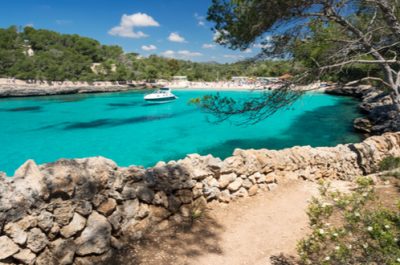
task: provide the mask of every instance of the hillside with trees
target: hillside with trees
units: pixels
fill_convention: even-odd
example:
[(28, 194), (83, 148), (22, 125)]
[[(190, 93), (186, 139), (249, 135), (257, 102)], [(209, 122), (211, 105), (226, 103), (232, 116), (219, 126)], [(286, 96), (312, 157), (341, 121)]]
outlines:
[(144, 58), (135, 53), (125, 53), (121, 47), (115, 46), (103, 45), (96, 40), (76, 35), (61, 34), (53, 31), (28, 27), (19, 30), (15, 25), (6, 29), (0, 29), (0, 77), (13, 78), (28, 80), (41, 80), (62, 81), (66, 80), (77, 81), (108, 81), (169, 79), (175, 75), (183, 75), (188, 76), (189, 80), (195, 80), (212, 81), (229, 79), (233, 76), (279, 76), (290, 71), (292, 62), (287, 60), (274, 61), (270, 60), (257, 61), (251, 60), (228, 64), (219, 64), (214, 62), (202, 63), (166, 58), (154, 55)]

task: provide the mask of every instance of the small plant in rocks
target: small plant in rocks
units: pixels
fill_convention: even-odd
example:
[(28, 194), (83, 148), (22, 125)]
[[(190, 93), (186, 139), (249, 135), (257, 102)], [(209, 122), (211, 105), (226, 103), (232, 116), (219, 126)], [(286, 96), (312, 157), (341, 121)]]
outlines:
[(357, 179), (357, 187), (354, 191), (347, 193), (335, 191), (330, 191), (328, 184), (321, 184), (320, 190), (321, 196), (313, 199), (309, 207), (308, 214), (312, 231), (310, 235), (298, 243), (298, 249), (301, 264), (339, 265), (348, 264), (384, 264), (391, 265), (400, 264), (400, 205), (394, 209), (388, 209), (382, 206), (377, 199), (371, 178), (365, 177)]
[(383, 171), (396, 169), (400, 168), (400, 157), (396, 157), (390, 156), (385, 158), (379, 163), (379, 167), (380, 171)]

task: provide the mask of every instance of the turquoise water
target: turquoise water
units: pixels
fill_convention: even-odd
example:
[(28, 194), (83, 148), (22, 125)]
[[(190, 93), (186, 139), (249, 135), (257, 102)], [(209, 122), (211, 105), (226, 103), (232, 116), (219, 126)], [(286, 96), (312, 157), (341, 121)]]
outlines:
[[(27, 159), (33, 159), (38, 163), (50, 162), (62, 158), (77, 158), (93, 156), (104, 156), (114, 160), (121, 166), (136, 165), (150, 166), (161, 160), (165, 161), (179, 159), (190, 153), (211, 154), (224, 158), (230, 155), (235, 148), (262, 148), (279, 149), (296, 145), (333, 146), (337, 144), (360, 141), (360, 135), (353, 133), (352, 120), (358, 116), (356, 100), (348, 98), (331, 96), (317, 93), (305, 95), (289, 110), (282, 111), (254, 126), (236, 126), (229, 123), (215, 124), (207, 122), (207, 115), (194, 106), (187, 104), (188, 99), (215, 92), (207, 91), (174, 91), (179, 99), (172, 103), (157, 105), (147, 105), (143, 100), (144, 92), (76, 95), (6, 99), (0, 99), (0, 171), (4, 171), (10, 175)], [(255, 92), (222, 92), (228, 96), (241, 97), (253, 96)]]

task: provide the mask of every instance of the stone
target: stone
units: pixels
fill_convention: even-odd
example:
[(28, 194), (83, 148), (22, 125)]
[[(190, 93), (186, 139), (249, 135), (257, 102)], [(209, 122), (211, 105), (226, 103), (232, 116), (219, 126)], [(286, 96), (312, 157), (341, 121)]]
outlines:
[(153, 191), (145, 185), (144, 185), (140, 184), (142, 185), (137, 185), (135, 188), (136, 194), (139, 199), (147, 203), (151, 203), (154, 197), (154, 191)]
[(87, 224), (81, 235), (75, 241), (77, 248), (77, 255), (82, 256), (93, 254), (102, 254), (109, 250), (111, 238), (111, 225), (104, 216), (100, 214), (95, 211), (94, 210), (87, 220)]
[(271, 184), (267, 184), (268, 190), (271, 191), (272, 191), (278, 188), (278, 185), (274, 183), (269, 183)]
[(192, 192), (193, 191), (185, 189), (183, 190), (179, 190), (176, 192), (176, 196), (183, 204), (187, 204), (192, 202), (193, 197)]
[(60, 233), (64, 238), (69, 238), (73, 236), (79, 232), (82, 231), (86, 224), (86, 219), (77, 213), (75, 213), (73, 217), (71, 222), (67, 225), (61, 228)]
[(198, 217), (202, 215), (202, 214), (205, 210), (207, 206), (207, 200), (203, 197), (199, 197), (199, 198), (195, 200), (192, 204), (192, 212), (194, 217)]
[(81, 200), (77, 202), (75, 207), (75, 211), (81, 215), (85, 217), (89, 216), (91, 213), (93, 209), (92, 205), (89, 201), (83, 200)]
[(119, 230), (121, 226), (122, 216), (122, 212), (118, 206), (117, 208), (107, 219), (112, 226), (112, 227), (114, 231), (118, 231)]
[(48, 232), (51, 228), (53, 224), (53, 216), (50, 212), (46, 211), (42, 211), (38, 217), (37, 219), (38, 221), (38, 225), (44, 232)]
[(192, 216), (191, 207), (188, 205), (182, 205), (180, 208), (180, 213), (183, 217), (187, 218)]
[(166, 208), (168, 208), (168, 198), (166, 194), (164, 193), (166, 192), (161, 191), (159, 192), (157, 192), (154, 197), (153, 203), (156, 205), (160, 205)]
[(50, 240), (54, 240), (58, 235), (60, 231), (60, 226), (56, 223), (54, 223), (52, 227), (48, 233), (48, 236)]
[(74, 256), (76, 251), (76, 247), (73, 239), (67, 239), (65, 240), (60, 238), (50, 243), (50, 249), (52, 253), (54, 258), (57, 262), (57, 264), (63, 265), (67, 265), (72, 264), (74, 260)]
[(124, 202), (122, 207), (123, 211), (122, 211), (125, 218), (129, 220), (129, 219), (133, 219), (137, 214), (137, 213), (139, 210), (140, 204), (138, 199), (134, 199), (136, 200), (128, 200)]
[(258, 185), (254, 185), (249, 189), (248, 194), (249, 196), (253, 196), (257, 194), (258, 190)]
[(1, 236), (0, 239), (0, 260), (6, 259), (6, 258), (10, 257), (18, 252), (20, 249), (11, 239), (6, 236)]
[(137, 197), (136, 194), (136, 189), (132, 187), (128, 186), (125, 186), (122, 191), (121, 195), (123, 199), (127, 200), (131, 200), (136, 198)]
[(36, 258), (36, 256), (33, 252), (28, 249), (22, 249), (17, 253), (13, 255), (13, 259), (14, 258), (23, 264), (33, 264)]
[(35, 198), (36, 197), (46, 199), (49, 197), (49, 193), (46, 184), (45, 176), (40, 170), (36, 163), (32, 160), (28, 160), (16, 170), (13, 179), (14, 184), (15, 182), (15, 191), (23, 194), (27, 197)]
[(238, 191), (232, 194), (232, 197), (247, 197), (248, 195), (248, 191), (243, 187), (241, 187)]
[(150, 211), (150, 219), (152, 223), (158, 223), (168, 218), (171, 214), (168, 210), (162, 207), (150, 206), (149, 213)]
[(267, 181), (267, 179), (265, 175), (261, 174), (260, 175), (258, 179), (257, 177), (257, 183), (259, 184), (268, 182)]
[(48, 244), (48, 240), (45, 234), (38, 228), (32, 228), (28, 234), (27, 245), (27, 246), (29, 249), (36, 253), (38, 253), (44, 249), (47, 245)]
[(111, 237), (111, 246), (116, 249), (119, 250), (120, 250), (124, 247), (124, 243), (118, 239), (114, 237)]
[(175, 196), (172, 195), (168, 196), (168, 205), (169, 203), (168, 209), (172, 212), (174, 213), (179, 211), (180, 205), (181, 207), (181, 201)]
[(107, 196), (103, 194), (95, 194), (95, 195), (91, 201), (95, 207), (99, 207), (101, 204), (107, 200)]
[(56, 222), (61, 226), (64, 226), (68, 224), (74, 215), (74, 209), (72, 205), (71, 201), (57, 201), (54, 206), (55, 208), (53, 213), (55, 221)]
[(140, 220), (143, 219), (149, 215), (149, 205), (144, 203), (140, 203), (139, 209), (136, 214), (135, 217), (135, 218)]
[(231, 196), (229, 191), (228, 190), (224, 190), (219, 194), (218, 199), (220, 202), (229, 203), (231, 199)]
[(205, 188), (203, 192), (206, 197), (207, 201), (210, 201), (214, 199), (217, 199), (220, 193), (220, 190), (216, 187), (212, 187), (214, 188)]
[(5, 234), (9, 236), (14, 242), (20, 245), (24, 245), (26, 243), (28, 235), (24, 230), (24, 227), (20, 225), (18, 224), (20, 223), (9, 223), (5, 225), (4, 230)]
[(253, 183), (248, 179), (244, 179), (242, 185), (244, 188), (249, 189), (253, 186)]
[(101, 204), (97, 209), (98, 212), (106, 216), (108, 216), (112, 214), (112, 213), (115, 209), (117, 205), (116, 200), (112, 198), (109, 198)]
[(207, 182), (207, 184), (208, 186), (213, 188), (214, 187), (218, 188), (219, 187), (219, 183), (214, 177), (210, 176), (209, 178), (210, 178)]
[(237, 175), (235, 173), (231, 173), (229, 174), (225, 174), (220, 176), (219, 181), (219, 188), (223, 189), (225, 188), (237, 178)]
[(228, 185), (228, 189), (232, 192), (239, 190), (239, 189), (241, 186), (243, 182), (243, 180), (241, 178), (237, 178), (236, 180)]
[(41, 254), (39, 254), (35, 262), (35, 265), (58, 265), (58, 263), (54, 257), (51, 252), (47, 247)]

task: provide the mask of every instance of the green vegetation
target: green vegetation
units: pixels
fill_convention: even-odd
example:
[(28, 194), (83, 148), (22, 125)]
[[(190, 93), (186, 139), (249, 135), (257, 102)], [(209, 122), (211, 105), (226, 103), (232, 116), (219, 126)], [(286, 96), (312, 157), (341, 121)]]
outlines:
[(314, 198), (310, 205), (308, 213), (312, 230), (311, 235), (298, 243), (298, 250), (302, 264), (379, 264), (400, 264), (400, 207), (394, 205), (393, 200), (389, 200), (393, 205), (387, 205), (382, 206), (372, 185), (372, 180), (366, 176), (357, 181), (358, 186), (353, 193), (330, 192), (327, 185), (321, 185), (321, 199)]
[(380, 171), (383, 171), (396, 169), (400, 168), (400, 157), (396, 157), (390, 156), (385, 158), (380, 162), (379, 167)]
[[(153, 55), (143, 59), (134, 53), (124, 53), (121, 47), (102, 45), (96, 40), (76, 35), (61, 34), (51, 31), (26, 27), (20, 31), (15, 26), (5, 29), (0, 29), (0, 77), (7, 77), (27, 80), (31, 79), (56, 81), (71, 80), (93, 81), (112, 80), (142, 80), (169, 79), (175, 75), (183, 75), (188, 76), (189, 80), (195, 80), (212, 81), (229, 79), (233, 76), (279, 76), (287, 73), (292, 66), (290, 61), (262, 61), (258, 62), (246, 61), (231, 64), (205, 63), (196, 63), (188, 61), (165, 58)], [(96, 63), (95, 72), (90, 68)], [(31, 48), (34, 54), (28, 53)]]

